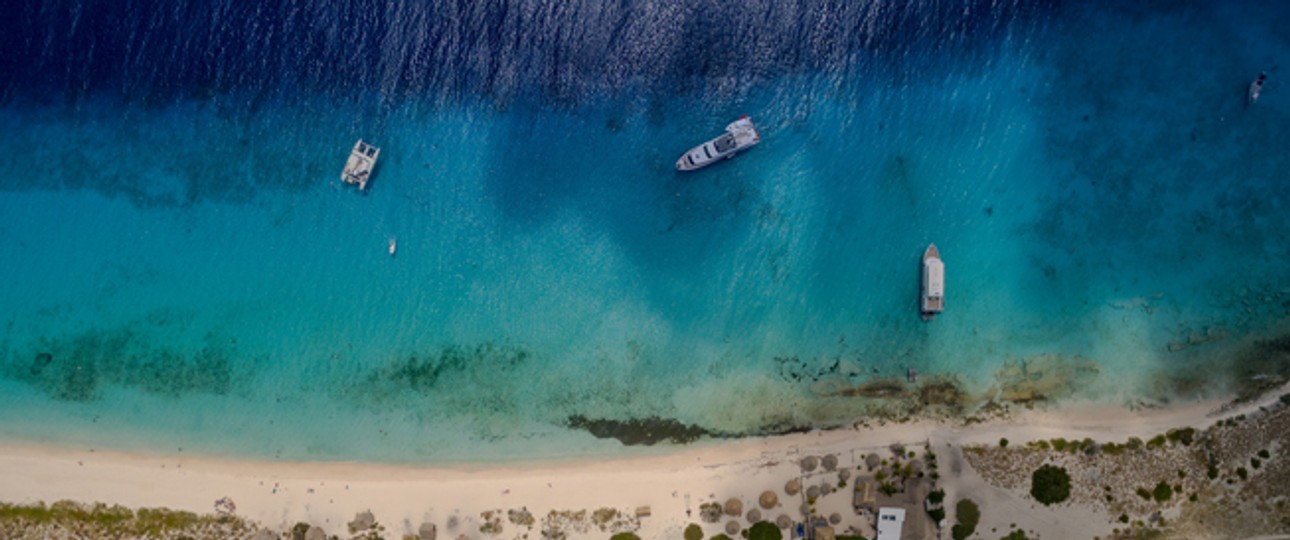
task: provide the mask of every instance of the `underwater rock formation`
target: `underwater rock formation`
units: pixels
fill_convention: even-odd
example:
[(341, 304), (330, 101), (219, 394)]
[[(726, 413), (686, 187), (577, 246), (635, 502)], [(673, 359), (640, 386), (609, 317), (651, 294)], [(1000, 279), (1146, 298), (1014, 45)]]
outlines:
[(626, 445), (651, 445), (665, 441), (677, 444), (682, 444), (692, 442), (706, 435), (713, 435), (709, 431), (697, 426), (683, 424), (677, 420), (654, 417), (639, 419), (618, 420), (608, 419), (589, 419), (580, 415), (575, 415), (568, 418), (568, 428), (584, 430), (599, 438), (614, 438)]
[(1079, 388), (1086, 386), (1100, 375), (1100, 368), (1096, 362), (1077, 356), (1068, 358), (1053, 354), (1045, 354), (1018, 361), (1007, 361), (996, 372), (1001, 399), (1020, 404), (1028, 404), (1067, 397), (1071, 395)]

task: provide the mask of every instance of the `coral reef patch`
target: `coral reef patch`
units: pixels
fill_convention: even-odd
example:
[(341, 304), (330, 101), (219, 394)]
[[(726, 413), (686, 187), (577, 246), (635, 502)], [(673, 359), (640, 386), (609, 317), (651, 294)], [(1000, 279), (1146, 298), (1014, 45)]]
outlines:
[(1100, 375), (1101, 370), (1097, 363), (1079, 356), (1065, 357), (1054, 354), (1044, 354), (1017, 361), (1006, 361), (996, 372), (1000, 399), (1024, 405), (1068, 397), (1075, 393), (1078, 389), (1086, 387)]
[(617, 420), (609, 419), (590, 419), (580, 415), (573, 415), (568, 420), (568, 427), (586, 431), (599, 438), (614, 438), (628, 446), (639, 445), (652, 445), (662, 442), (668, 442), (676, 444), (685, 444), (713, 434), (702, 427), (684, 424), (674, 419), (651, 417), (640, 419)]
[(211, 335), (201, 347), (194, 351), (181, 351), (167, 345), (159, 345), (145, 334), (126, 327), (106, 330), (94, 329), (75, 334), (53, 338), (45, 338), (30, 348), (39, 352), (16, 355), (20, 358), (31, 358), (30, 362), (10, 361), (0, 369), (4, 377), (30, 384), (56, 399), (66, 401), (90, 401), (100, 398), (103, 386), (112, 385), (141, 390), (151, 394), (174, 397), (195, 392), (224, 395), (233, 391), (240, 376), (233, 366), (237, 348), (227, 340)]

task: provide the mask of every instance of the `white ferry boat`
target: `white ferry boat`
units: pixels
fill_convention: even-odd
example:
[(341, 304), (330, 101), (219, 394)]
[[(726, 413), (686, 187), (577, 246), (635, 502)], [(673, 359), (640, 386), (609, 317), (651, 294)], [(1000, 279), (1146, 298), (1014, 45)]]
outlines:
[(359, 140), (353, 148), (342, 172), (341, 179), (345, 183), (358, 185), (360, 191), (364, 190), (374, 168), (381, 149)]
[(942, 311), (944, 306), (944, 266), (936, 247), (933, 243), (926, 250), (923, 256), (920, 303), (920, 311), (924, 320), (931, 320), (934, 316)]
[(680, 171), (687, 171), (699, 169), (723, 159), (733, 158), (737, 153), (758, 144), (760, 140), (759, 135), (751, 121), (746, 115), (726, 126), (726, 132), (714, 139), (708, 141), (691, 149), (678, 159), (675, 167)]

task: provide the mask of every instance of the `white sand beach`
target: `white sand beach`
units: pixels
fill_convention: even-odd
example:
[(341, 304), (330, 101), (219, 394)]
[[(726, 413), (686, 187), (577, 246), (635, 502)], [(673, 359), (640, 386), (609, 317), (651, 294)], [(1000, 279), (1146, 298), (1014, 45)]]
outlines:
[[(617, 524), (587, 520), (563, 526), (568, 537), (608, 538), (614, 531), (633, 530), (642, 538), (679, 538), (686, 525), (699, 522), (699, 505), (738, 497), (744, 509), (758, 508), (758, 495), (769, 489), (779, 496), (776, 506), (760, 510), (763, 519), (773, 521), (780, 513), (800, 521), (802, 497), (784, 493), (785, 482), (803, 476), (802, 457), (837, 455), (837, 469), (856, 469), (870, 451), (890, 455), (889, 446), (900, 443), (921, 454), (926, 443), (941, 456), (942, 474), (939, 484), (952, 499), (967, 495), (998, 511), (986, 511), (982, 527), (1016, 524), (1018, 528), (1043, 531), (1044, 538), (1085, 537), (1110, 521), (1092, 509), (1075, 506), (1046, 509), (984, 482), (962, 462), (961, 447), (969, 443), (995, 444), (1004, 437), (1017, 441), (1056, 437), (1109, 441), (1151, 436), (1172, 428), (1213, 424), (1223, 402), (1209, 401), (1172, 408), (1132, 411), (1124, 408), (1079, 406), (1052, 412), (1029, 411), (967, 427), (941, 422), (888, 423), (845, 429), (698, 445), (661, 456), (558, 463), (537, 463), (437, 468), (350, 463), (300, 463), (230, 460), (184, 455), (149, 455), (17, 444), (0, 446), (0, 500), (18, 503), (63, 500), (115, 503), (130, 507), (165, 507), (202, 513), (212, 513), (215, 501), (226, 496), (236, 502), (236, 514), (281, 531), (300, 521), (320, 526), (330, 534), (347, 534), (346, 525), (359, 511), (370, 510), (391, 535), (414, 534), (424, 521), (436, 524), (440, 538), (480, 538), (485, 512), (494, 511), (503, 530), (495, 537), (534, 537), (551, 513), (618, 509)], [(865, 531), (851, 507), (849, 489), (819, 499), (817, 513), (844, 515), (838, 530)], [(507, 521), (507, 510), (526, 509), (537, 520), (532, 529)], [(1235, 415), (1277, 398), (1270, 397), (1238, 408), (1227, 407), (1221, 415)], [(730, 516), (705, 526), (705, 537), (719, 533)], [(829, 483), (822, 468), (802, 484)], [(649, 515), (635, 519), (639, 507), (649, 507)]]

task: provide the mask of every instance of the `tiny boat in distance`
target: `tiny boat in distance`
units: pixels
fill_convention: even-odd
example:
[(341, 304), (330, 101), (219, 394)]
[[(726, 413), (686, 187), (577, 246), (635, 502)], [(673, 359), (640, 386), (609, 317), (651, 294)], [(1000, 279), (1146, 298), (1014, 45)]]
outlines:
[(359, 140), (353, 148), (342, 172), (341, 179), (345, 183), (358, 185), (360, 191), (364, 190), (374, 168), (381, 149)]
[(1260, 96), (1266, 77), (1266, 73), (1261, 72), (1254, 82), (1250, 84), (1247, 95), (1247, 104), (1252, 104), (1256, 103)]
[(931, 320), (933, 316), (942, 311), (944, 306), (944, 266), (936, 247), (933, 243), (926, 250), (923, 257), (922, 270), (920, 308), (923, 320)]
[(723, 159), (733, 158), (737, 153), (758, 144), (760, 140), (759, 135), (748, 116), (744, 116), (726, 126), (726, 132), (714, 139), (708, 141), (689, 150), (675, 163), (678, 171), (687, 171), (699, 169)]

